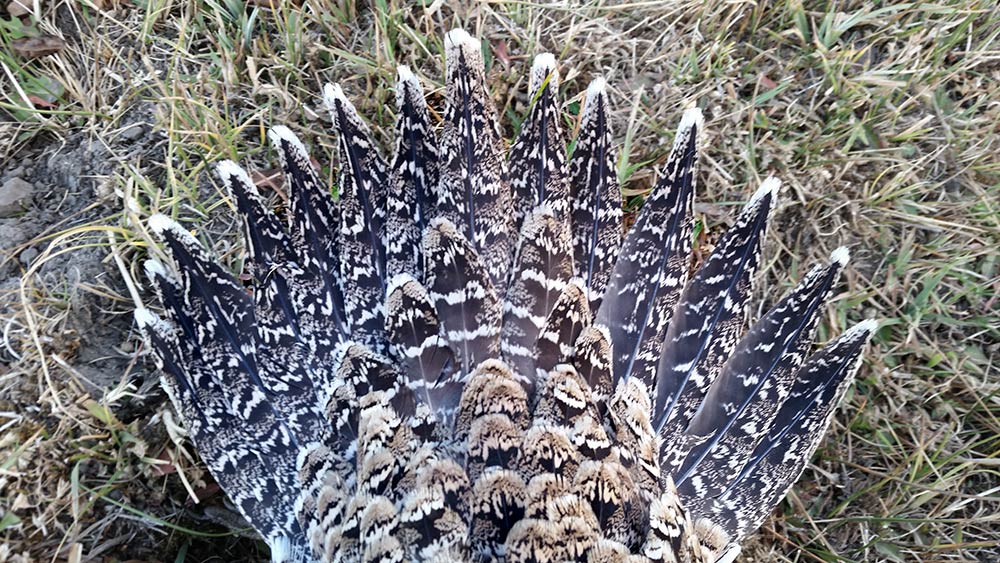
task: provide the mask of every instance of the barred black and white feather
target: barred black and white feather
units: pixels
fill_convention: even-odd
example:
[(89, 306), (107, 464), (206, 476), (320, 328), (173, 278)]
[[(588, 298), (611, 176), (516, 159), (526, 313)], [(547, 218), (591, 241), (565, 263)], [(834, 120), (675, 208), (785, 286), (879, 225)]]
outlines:
[(236, 163), (224, 162), (217, 169), (243, 221), (248, 289), (178, 223), (161, 215), (149, 219), (172, 264), (148, 261), (145, 268), (163, 313), (138, 308), (135, 317), (152, 348), (168, 394), (208, 467), (240, 512), (270, 545), (274, 561), (733, 561), (742, 539), (756, 529), (803, 471), (861, 363), (863, 348), (878, 327), (864, 321), (812, 354), (815, 328), (849, 256), (839, 248), (752, 326), (750, 300), (779, 183), (770, 178), (758, 189), (700, 270), (689, 277), (701, 116), (697, 109), (685, 111), (672, 151), (632, 230), (623, 234), (606, 91), (600, 78), (588, 87), (573, 156), (567, 160), (557, 100), (558, 70), (551, 54), (536, 57), (530, 81), (530, 108), (509, 157), (487, 88), (480, 43), (459, 29), (446, 35), (446, 92), (441, 124), (433, 123), (413, 72), (400, 67), (396, 89), (397, 143), (388, 167), (363, 120), (336, 85), (324, 89), (338, 137), (339, 199), (330, 199), (299, 139), (284, 126), (269, 133), (287, 177), (290, 202), (283, 222)]
[(540, 204), (547, 203), (561, 228), (569, 225), (566, 217), (568, 210), (568, 175), (566, 165), (565, 143), (559, 122), (560, 118), (557, 96), (559, 81), (555, 58), (551, 53), (544, 53), (535, 57), (529, 80), (529, 112), (514, 143), (511, 147), (509, 157), (509, 166), (514, 197), (515, 229), (519, 229), (526, 217)]
[(622, 241), (622, 199), (616, 171), (616, 157), (609, 120), (608, 97), (603, 79), (597, 77), (587, 88), (581, 115), (579, 131), (570, 162), (570, 184), (571, 222), (576, 276), (585, 280), (588, 289), (591, 311), (598, 311), (614, 267)]

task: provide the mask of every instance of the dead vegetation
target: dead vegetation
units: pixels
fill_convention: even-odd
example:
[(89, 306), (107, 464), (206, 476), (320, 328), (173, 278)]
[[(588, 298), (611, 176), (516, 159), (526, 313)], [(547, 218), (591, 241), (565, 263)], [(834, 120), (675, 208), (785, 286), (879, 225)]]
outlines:
[[(867, 316), (884, 319), (865, 366), (823, 446), (791, 495), (746, 550), (750, 561), (986, 561), (1000, 558), (1000, 251), (1000, 19), (990, 2), (956, 1), (937, 4), (846, 2), (589, 2), (573, 7), (493, 0), (457, 9), (436, 1), (419, 7), (393, 0), (360, 5), (347, 1), (150, 0), (140, 3), (39, 0), (0, 18), (0, 139), (1, 174), (33, 182), (35, 197), (26, 211), (0, 221), (10, 235), (0, 245), (0, 561), (266, 559), (266, 549), (242, 535), (171, 415), (130, 321), (135, 299), (147, 299), (137, 267), (148, 250), (144, 219), (156, 211), (178, 218), (236, 266), (241, 258), (232, 214), (207, 167), (220, 158), (235, 158), (262, 172), (276, 166), (263, 141), (268, 124), (286, 123), (309, 143), (329, 178), (335, 142), (317, 98), (321, 83), (338, 80), (384, 141), (391, 135), (391, 88), (396, 64), (409, 64), (431, 87), (440, 85), (442, 32), (460, 25), (484, 38), (497, 101), (512, 137), (527, 107), (525, 72), (534, 53), (549, 49), (560, 59), (566, 128), (572, 131), (583, 88), (598, 73), (611, 85), (628, 207), (637, 207), (667, 149), (683, 107), (696, 103), (706, 113), (707, 134), (697, 199), (709, 242), (759, 180), (773, 172), (786, 182), (760, 288), (775, 297), (815, 261), (843, 243), (855, 254), (842, 294), (830, 308), (821, 339)], [(44, 36), (56, 51), (30, 60), (16, 49)]]

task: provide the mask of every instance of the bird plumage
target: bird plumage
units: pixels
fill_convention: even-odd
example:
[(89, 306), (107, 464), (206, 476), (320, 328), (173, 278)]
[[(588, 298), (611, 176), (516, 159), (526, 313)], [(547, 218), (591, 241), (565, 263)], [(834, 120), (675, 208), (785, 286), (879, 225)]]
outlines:
[(446, 36), (446, 103), (437, 135), (414, 73), (402, 66), (397, 74), (395, 151), (386, 165), (368, 128), (337, 85), (323, 92), (338, 135), (339, 197), (332, 200), (313, 169), (306, 149), (291, 131), (278, 125), (268, 134), (288, 179), (289, 205), (282, 219), (273, 213), (243, 170), (228, 160), (217, 169), (242, 219), (251, 292), (224, 270), (182, 226), (161, 215), (149, 220), (173, 264), (148, 261), (145, 269), (163, 308), (162, 318), (144, 308), (135, 313), (163, 373), (162, 382), (211, 472), (241, 512), (271, 546), (274, 561), (729, 561), (801, 474), (860, 364), (863, 348), (877, 326), (865, 320), (811, 355), (818, 318), (848, 257), (843, 248), (807, 274), (791, 293), (747, 329), (752, 291), (779, 182), (766, 179), (699, 271), (689, 274), (701, 117), (696, 109), (685, 111), (672, 151), (634, 226), (624, 235), (605, 83), (597, 78), (587, 90), (574, 152), (567, 158), (559, 114), (556, 61), (550, 54), (537, 57), (530, 76), (531, 109), (507, 159), (495, 108), (487, 91), (480, 43), (459, 29)]

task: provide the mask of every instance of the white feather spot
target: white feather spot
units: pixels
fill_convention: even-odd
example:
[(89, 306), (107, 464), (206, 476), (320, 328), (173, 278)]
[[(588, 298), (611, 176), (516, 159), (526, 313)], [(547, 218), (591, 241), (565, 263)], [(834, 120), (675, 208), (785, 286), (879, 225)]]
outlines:
[(830, 255), (830, 261), (839, 263), (841, 267), (846, 266), (849, 261), (850, 257), (850, 252), (846, 246), (841, 246), (833, 251)]
[(463, 48), (479, 50), (481, 46), (479, 41), (471, 36), (468, 32), (460, 28), (456, 28), (448, 32), (445, 36), (445, 48)]
[(698, 131), (702, 131), (704, 119), (700, 109), (696, 107), (693, 107), (686, 110), (683, 115), (679, 127), (679, 131), (686, 131), (692, 127), (696, 127)]
[(275, 125), (268, 132), (268, 137), (272, 145), (276, 149), (280, 149), (280, 145), (282, 141), (289, 143), (304, 154), (308, 153), (304, 145), (300, 140), (288, 127), (281, 125)]

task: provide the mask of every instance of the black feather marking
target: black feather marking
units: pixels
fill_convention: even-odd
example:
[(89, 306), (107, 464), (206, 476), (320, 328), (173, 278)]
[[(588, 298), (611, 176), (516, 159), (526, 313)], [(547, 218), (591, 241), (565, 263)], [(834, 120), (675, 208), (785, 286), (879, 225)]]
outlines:
[(492, 282), (483, 261), (471, 245), (448, 219), (439, 218), (431, 221), (423, 239), (423, 250), (427, 269), (424, 277), (429, 296), (436, 309), (448, 344), (457, 357), (458, 365), (462, 374), (468, 374), (482, 361), (497, 357), (500, 348), (501, 306)]
[(521, 380), (530, 386), (533, 378), (536, 358), (534, 343), (572, 274), (572, 267), (568, 234), (564, 227), (565, 222), (559, 221), (547, 205), (542, 205), (529, 215), (524, 223), (504, 304), (504, 316), (501, 347), (504, 359)]
[(384, 164), (376, 149), (369, 129), (343, 94), (339, 86), (327, 84), (324, 90), (324, 99), (338, 130), (340, 170), (340, 221), (339, 270), (345, 315), (350, 329), (351, 339), (365, 344), (378, 353), (384, 348), (384, 318), (383, 303), (385, 288), (385, 249), (383, 240), (386, 208), (383, 204), (387, 181)]
[(775, 415), (769, 431), (759, 443), (740, 472), (717, 499), (697, 499), (690, 502), (690, 509), (718, 523), (737, 541), (756, 530), (799, 477), (822, 440), (837, 406), (850, 386), (860, 365), (864, 348), (877, 329), (877, 323), (870, 320), (857, 324), (808, 359), (798, 371), (790, 393)]
[(613, 356), (610, 338), (606, 327), (598, 325), (592, 325), (583, 329), (576, 342), (572, 363), (578, 372), (587, 382), (592, 394), (592, 399), (602, 418), (607, 411), (607, 403), (613, 393), (612, 380), (612, 366)]
[[(174, 324), (161, 319), (147, 309), (136, 309), (135, 318), (142, 333), (152, 346), (158, 368), (168, 374), (160, 379), (175, 408), (180, 415), (193, 439), (199, 443), (220, 424), (219, 417), (228, 410), (222, 394), (213, 377), (209, 377), (204, 381), (191, 381), (193, 376), (205, 373), (205, 370), (194, 370), (189, 364), (189, 359), (193, 357), (191, 341), (179, 337)], [(152, 283), (159, 286), (170, 282), (164, 278), (154, 281), (150, 275)], [(168, 308), (167, 315), (173, 316)]]
[(581, 279), (573, 278), (566, 285), (548, 316), (542, 329), (539, 333), (534, 346), (536, 378), (542, 381), (556, 365), (570, 361), (574, 352), (573, 346), (583, 329), (590, 324), (591, 315), (585, 287)]
[(506, 537), (513, 526), (523, 518), (526, 501), (525, 483), (515, 472), (505, 469), (490, 467), (482, 474), (473, 485), (471, 506), (472, 522), (470, 537), (473, 553), (484, 560), (504, 557)]
[[(300, 329), (305, 330), (302, 311), (312, 311), (315, 319), (323, 319), (312, 332), (315, 336), (317, 355), (323, 358), (329, 358), (335, 347), (349, 331), (344, 314), (344, 304), (339, 275), (339, 207), (320, 180), (312, 166), (309, 155), (301, 141), (285, 126), (275, 126), (267, 134), (282, 163), (289, 196), (290, 244), (298, 265), (304, 272), (303, 283), (309, 285), (301, 292), (302, 302), (298, 304)], [(335, 330), (331, 332), (323, 323), (332, 322)]]
[(630, 377), (640, 377), (651, 392), (662, 340), (674, 306), (687, 279), (691, 245), (693, 197), (701, 115), (696, 108), (685, 113), (667, 163), (656, 186), (644, 205), (638, 219), (624, 241), (596, 321), (609, 328), (615, 355), (615, 381)]
[[(831, 255), (831, 264), (812, 269), (791, 293), (783, 299), (752, 327), (746, 337), (740, 342), (719, 376), (711, 386), (700, 409), (693, 418), (687, 430), (688, 435), (707, 439), (693, 447), (679, 466), (676, 479), (682, 496), (716, 496), (735, 477), (762, 436), (767, 432), (773, 416), (790, 392), (794, 376), (811, 344), (822, 306), (826, 302), (839, 275), (848, 260), (847, 250), (841, 247)], [(681, 452), (674, 450), (674, 459)], [(692, 472), (697, 467), (697, 476)]]
[(521, 229), (523, 222), (537, 206), (546, 202), (561, 226), (565, 226), (568, 212), (568, 172), (566, 166), (565, 143), (560, 126), (557, 95), (559, 79), (554, 56), (548, 53), (537, 55), (532, 67), (529, 85), (529, 97), (532, 103), (529, 112), (515, 141), (510, 150), (509, 161), (511, 184), (514, 196), (515, 229)]
[(392, 363), (386, 358), (375, 353), (364, 345), (348, 341), (339, 347), (335, 373), (334, 391), (325, 409), (326, 415), (333, 424), (333, 444), (335, 452), (341, 460), (350, 460), (356, 450), (362, 402), (371, 393), (379, 392), (378, 401), (390, 402), (400, 390), (401, 376)]
[(667, 443), (673, 443), (679, 433), (683, 432), (742, 335), (746, 325), (754, 279), (760, 260), (764, 236), (779, 183), (770, 178), (761, 187), (746, 206), (734, 225), (725, 233), (712, 254), (683, 291), (664, 340), (654, 390), (653, 425)]
[[(259, 284), (253, 293), (255, 326), (254, 345), (261, 379), (270, 393), (270, 399), (275, 408), (284, 415), (288, 424), (300, 442), (324, 441), (329, 428), (322, 411), (328, 396), (327, 388), (332, 376), (316, 352), (320, 349), (334, 347), (329, 334), (336, 335), (335, 327), (325, 319), (318, 319), (303, 308), (304, 303), (313, 298), (311, 279), (292, 262), (287, 238), (276, 217), (268, 211), (247, 174), (233, 162), (225, 161), (218, 166), (220, 177), (232, 194), (243, 217), (251, 271)], [(299, 310), (303, 312), (305, 335), (299, 329)], [(327, 330), (318, 331), (317, 323)]]
[(176, 223), (163, 216), (150, 218), (150, 228), (162, 238), (177, 267), (177, 282), (170, 280), (164, 268), (156, 262), (147, 262), (147, 271), (169, 307), (169, 314), (186, 328), (178, 332), (149, 314), (140, 314), (138, 319), (151, 338), (162, 366), (171, 371), (177, 385), (168, 385), (178, 411), (192, 427), (192, 436), (207, 465), (242, 513), (261, 534), (272, 543), (300, 533), (291, 506), (296, 485), (294, 468), (298, 444), (293, 432), (268, 398), (268, 389), (260, 378), (254, 351), (253, 312), (249, 297), (234, 279), (211, 259), (194, 238)]
[(446, 61), (446, 96), (440, 145), (440, 180), (438, 192), (438, 210), (441, 216), (450, 220), (481, 255), (495, 287), (501, 288), (505, 285), (515, 242), (511, 236), (513, 224), (512, 197), (506, 165), (503, 158), (504, 146), (496, 111), (485, 85), (485, 72), (480, 43), (461, 30), (454, 30), (445, 37)]
[(616, 154), (612, 145), (612, 134), (608, 122), (608, 102), (603, 79), (595, 79), (588, 88), (581, 116), (579, 132), (569, 165), (570, 181), (575, 275), (585, 280), (589, 291), (591, 311), (598, 311), (614, 267), (622, 239), (622, 213), (620, 188), (615, 168)]
[(387, 210), (385, 243), (386, 253), (386, 280), (392, 280), (397, 274), (409, 274), (418, 279), (422, 278), (421, 253), (421, 237), (430, 219), (435, 216), (434, 190), (438, 182), (438, 158), (436, 142), (419, 82), (408, 67), (400, 66), (397, 73), (396, 96), (397, 117), (395, 154), (390, 172), (389, 189), (386, 201)]
[[(229, 355), (239, 366), (247, 379), (234, 386), (227, 381), (227, 388), (236, 394), (233, 399), (233, 409), (239, 411), (241, 403), (254, 404), (249, 395), (253, 391), (266, 389), (258, 374), (253, 338), (255, 331), (251, 299), (232, 275), (213, 261), (195, 238), (178, 224), (161, 214), (150, 218), (150, 228), (161, 237), (170, 256), (176, 264), (179, 303), (176, 307), (190, 317), (195, 343), (200, 347), (218, 347), (219, 357)], [(238, 396), (242, 391), (248, 394), (244, 397)]]
[(435, 309), (425, 288), (409, 275), (401, 274), (391, 281), (388, 291), (386, 310), (386, 330), (393, 353), (400, 359), (407, 378), (407, 385), (418, 398), (430, 406), (438, 421), (448, 427), (460, 400), (463, 386), (462, 377), (455, 364), (453, 353), (447, 343)]
[(681, 502), (673, 482), (668, 478), (662, 495), (650, 504), (649, 529), (642, 552), (653, 561), (682, 561), (686, 557), (693, 557), (695, 561), (703, 561), (700, 547), (690, 515)]

